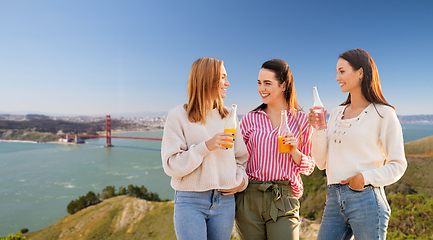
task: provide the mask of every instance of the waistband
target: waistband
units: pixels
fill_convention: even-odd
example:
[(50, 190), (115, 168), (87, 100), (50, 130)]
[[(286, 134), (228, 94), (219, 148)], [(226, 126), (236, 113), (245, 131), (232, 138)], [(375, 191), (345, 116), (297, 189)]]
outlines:
[(249, 184), (273, 184), (286, 185), (290, 185), (290, 181), (265, 181), (257, 180), (249, 179)]
[[(349, 186), (349, 184), (344, 184), (337, 183), (333, 184), (329, 184), (328, 187), (336, 187), (345, 186)], [(369, 185), (364, 185), (363, 189), (364, 188), (369, 188), (367, 187), (376, 188), (382, 188), (379, 186), (374, 186), (371, 184), (367, 184)]]

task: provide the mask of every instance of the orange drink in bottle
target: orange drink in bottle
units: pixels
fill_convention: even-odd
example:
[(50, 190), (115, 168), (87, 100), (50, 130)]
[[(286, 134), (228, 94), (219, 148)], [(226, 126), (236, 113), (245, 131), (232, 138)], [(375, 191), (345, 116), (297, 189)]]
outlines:
[[(233, 140), (235, 136), (236, 129), (224, 129), (224, 132), (228, 132), (233, 134)], [(232, 145), (228, 145), (222, 144), (222, 146), (228, 148), (232, 148)], [(223, 140), (225, 141), (233, 143), (235, 141), (231, 140)]]
[(285, 136), (278, 136), (278, 145), (279, 153), (290, 153), (291, 147), (291, 145), (287, 144), (283, 144), (283, 140), (285, 139)]
[(278, 149), (279, 153), (290, 153), (291, 147), (291, 145), (287, 144), (283, 144), (283, 141), (289, 133), (291, 133), (287, 123), (287, 110), (282, 110), (281, 113), (281, 120), (279, 129), (277, 137), (278, 143)]

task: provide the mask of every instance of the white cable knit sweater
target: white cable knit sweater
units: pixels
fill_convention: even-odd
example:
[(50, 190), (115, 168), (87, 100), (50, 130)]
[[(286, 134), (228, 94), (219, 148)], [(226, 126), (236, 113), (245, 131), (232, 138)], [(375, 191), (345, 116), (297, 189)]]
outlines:
[(180, 105), (171, 110), (168, 114), (164, 129), (161, 151), (163, 167), (166, 174), (172, 177), (171, 184), (174, 190), (185, 191), (192, 191), (199, 192), (214, 189), (230, 189), (239, 186), (244, 178), (245, 182), (243, 189), (244, 190), (248, 183), (248, 178), (246, 174), (245, 169), (248, 158), (248, 153), (238, 125), (235, 136), (234, 147), (227, 150), (218, 149), (210, 152), (206, 146), (205, 142), (224, 130), (224, 126), (227, 118), (222, 119), (216, 108), (212, 110), (212, 116), (208, 116), (205, 124), (193, 123), (189, 121), (186, 110)]
[[(407, 162), (405, 157), (402, 132), (400, 123), (393, 109), (387, 106), (379, 104), (375, 105), (371, 104), (358, 116), (351, 119), (342, 119), (346, 106), (339, 106), (333, 109), (328, 122), (328, 127), (325, 131), (313, 129), (313, 145), (312, 154), (319, 169), (326, 169), (328, 184), (334, 184), (353, 176), (361, 172), (363, 174), (365, 185), (382, 186), (389, 185), (399, 180), (405, 172), (407, 166)], [(378, 111), (380, 114), (383, 118), (379, 116)]]

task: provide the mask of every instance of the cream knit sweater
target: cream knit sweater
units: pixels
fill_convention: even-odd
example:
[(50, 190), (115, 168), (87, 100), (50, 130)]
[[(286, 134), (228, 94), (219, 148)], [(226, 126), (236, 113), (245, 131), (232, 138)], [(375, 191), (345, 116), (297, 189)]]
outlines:
[[(405, 156), (401, 126), (393, 109), (387, 106), (379, 104), (371, 104), (358, 116), (351, 119), (342, 119), (346, 106), (339, 106), (334, 109), (330, 115), (326, 131), (313, 129), (313, 147), (312, 154), (319, 169), (326, 169), (328, 184), (334, 184), (353, 176), (359, 173), (363, 174), (365, 185), (382, 186), (389, 185), (399, 180), (405, 172), (407, 166), (407, 162)], [(378, 111), (380, 114), (383, 118), (379, 116)]]
[(230, 189), (239, 186), (244, 178), (245, 182), (243, 189), (244, 190), (248, 183), (248, 178), (246, 174), (245, 169), (248, 158), (248, 153), (245, 145), (238, 125), (235, 136), (234, 147), (227, 150), (220, 149), (209, 151), (206, 146), (205, 142), (224, 130), (224, 126), (227, 118), (222, 119), (216, 108), (212, 110), (212, 115), (207, 117), (205, 124), (193, 123), (188, 120), (187, 113), (183, 106), (183, 104), (169, 111), (164, 128), (161, 151), (163, 167), (166, 174), (172, 177), (171, 182), (173, 189), (181, 191), (193, 191), (198, 192), (216, 189)]

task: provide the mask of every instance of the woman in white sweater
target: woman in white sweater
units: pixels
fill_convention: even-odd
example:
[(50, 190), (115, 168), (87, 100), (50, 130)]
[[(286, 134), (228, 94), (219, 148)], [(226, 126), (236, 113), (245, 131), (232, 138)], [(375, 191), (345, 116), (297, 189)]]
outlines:
[[(327, 191), (326, 204), (318, 236), (318, 240), (339, 239), (349, 239), (354, 235), (356, 240), (386, 239), (386, 232), (391, 211), (385, 195), (383, 187), (399, 180), (404, 173), (407, 166), (404, 150), (401, 126), (398, 120), (394, 108), (384, 99), (381, 89), (377, 68), (372, 58), (364, 49), (353, 49), (345, 52), (339, 56), (336, 69), (337, 73), (336, 80), (340, 85), (341, 91), (349, 93), (347, 100), (331, 112), (326, 131), (313, 129), (313, 147), (312, 154), (319, 169), (326, 169), (328, 187)], [(317, 120), (316, 116), (310, 108), (309, 123), (314, 127)]]
[[(245, 170), (248, 154), (238, 126), (234, 137), (231, 133), (223, 132), (225, 123), (229, 114), (223, 103), (229, 83), (227, 79), (227, 74), (222, 61), (214, 58), (200, 58), (195, 61), (191, 68), (188, 81), (188, 103), (173, 108), (168, 114), (164, 129), (161, 151), (163, 167), (166, 174), (172, 177), (171, 185), (175, 191), (174, 222), (176, 235), (179, 240), (210, 239), (230, 239), (234, 221), (235, 211), (234, 193), (244, 190), (249, 182)], [(223, 144), (233, 146), (227, 149)], [(234, 140), (234, 143), (226, 142)]]

